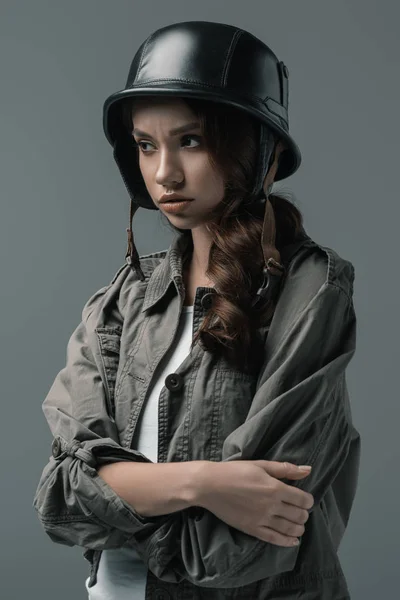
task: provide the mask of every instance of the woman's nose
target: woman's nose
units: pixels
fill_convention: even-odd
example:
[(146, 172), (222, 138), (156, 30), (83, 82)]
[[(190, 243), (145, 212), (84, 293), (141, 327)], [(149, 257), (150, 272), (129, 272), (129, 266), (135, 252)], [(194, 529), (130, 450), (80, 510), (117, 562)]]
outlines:
[(182, 182), (184, 178), (183, 168), (176, 156), (173, 155), (173, 153), (163, 152), (160, 156), (160, 161), (157, 170), (156, 176), (156, 180), (157, 184), (165, 186), (173, 182), (178, 183)]

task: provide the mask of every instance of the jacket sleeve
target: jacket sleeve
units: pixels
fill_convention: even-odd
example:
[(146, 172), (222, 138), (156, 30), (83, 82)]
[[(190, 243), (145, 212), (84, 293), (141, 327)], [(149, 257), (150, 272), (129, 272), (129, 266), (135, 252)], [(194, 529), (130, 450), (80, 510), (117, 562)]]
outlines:
[(156, 517), (143, 517), (113, 491), (97, 472), (99, 466), (108, 462), (125, 461), (153, 462), (138, 451), (120, 447), (114, 419), (109, 416), (108, 398), (101, 372), (101, 356), (93, 351), (96, 341), (88, 338), (93, 334), (86, 325), (87, 318), (109, 287), (108, 286), (95, 293), (86, 304), (82, 313), (82, 321), (68, 340), (66, 365), (58, 374), (43, 403), (42, 408), (53, 436), (52, 453), (41, 475), (34, 498), (33, 506), (45, 531), (54, 542), (72, 546), (76, 545), (95, 550), (120, 547), (138, 531), (151, 536), (165, 520), (168, 515)]
[[(289, 315), (273, 323), (266, 344), (265, 365), (260, 374), (256, 391), (246, 421), (226, 438), (223, 445), (222, 461), (263, 459), (312, 465), (311, 475), (299, 481), (283, 480), (312, 494), (315, 501), (313, 511), (345, 463), (354, 434), (345, 380), (345, 370), (355, 350), (356, 320), (352, 300), (341, 288), (327, 281), (292, 321)], [(142, 557), (159, 579), (175, 582), (187, 579), (198, 586), (219, 588), (240, 586), (293, 569), (301, 546), (286, 548), (265, 542), (229, 526), (206, 509), (198, 520), (190, 508), (175, 515), (162, 525)], [(350, 482), (346, 501), (350, 505), (354, 491)]]

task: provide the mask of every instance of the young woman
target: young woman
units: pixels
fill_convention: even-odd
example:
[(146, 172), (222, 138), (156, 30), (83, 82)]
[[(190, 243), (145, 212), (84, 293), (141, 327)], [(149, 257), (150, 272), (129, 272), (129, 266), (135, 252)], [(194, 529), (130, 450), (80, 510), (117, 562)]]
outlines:
[[(356, 324), (353, 302), (354, 266), (332, 249), (316, 244), (306, 233), (299, 210), (288, 200), (271, 192), (272, 183), (292, 175), (300, 165), (300, 153), (288, 130), (288, 69), (262, 41), (235, 26), (209, 22), (186, 22), (169, 25), (153, 33), (140, 47), (133, 60), (125, 89), (109, 97), (104, 106), (104, 128), (131, 199), (126, 261), (110, 282), (86, 302), (80, 323), (69, 340), (66, 366), (59, 372), (42, 406), (53, 436), (52, 454), (39, 482), (34, 504), (46, 532), (55, 543), (83, 546), (92, 570), (86, 582), (89, 599), (263, 599), (292, 598), (342, 600), (350, 597), (337, 552), (347, 524), (356, 491), (361, 439), (353, 423), (344, 372), (355, 350)], [(159, 210), (176, 234), (169, 248), (139, 257), (133, 241), (132, 218), (138, 207)]]

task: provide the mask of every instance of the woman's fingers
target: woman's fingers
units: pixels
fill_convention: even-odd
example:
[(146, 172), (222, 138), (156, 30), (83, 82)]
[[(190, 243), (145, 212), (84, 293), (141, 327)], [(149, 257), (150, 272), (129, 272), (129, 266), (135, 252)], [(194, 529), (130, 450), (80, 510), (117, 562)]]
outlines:
[(282, 534), (275, 530), (268, 527), (260, 526), (254, 534), (254, 536), (263, 541), (271, 543), (278, 546), (289, 547), (293, 546), (298, 545), (299, 541), (297, 537), (292, 537)]
[(306, 510), (285, 502), (280, 502), (273, 508), (272, 515), (285, 519), (294, 523), (298, 525), (303, 525), (307, 522), (309, 518), (309, 514), (307, 510)]
[(305, 528), (303, 524), (298, 524), (277, 515), (272, 515), (268, 520), (268, 528), (286, 536), (294, 537), (298, 537), (304, 535)]
[(282, 501), (295, 506), (304, 510), (308, 510), (312, 508), (314, 504), (314, 499), (312, 495), (291, 485), (288, 485), (278, 480), (277, 481), (277, 488), (279, 492), (279, 496)]

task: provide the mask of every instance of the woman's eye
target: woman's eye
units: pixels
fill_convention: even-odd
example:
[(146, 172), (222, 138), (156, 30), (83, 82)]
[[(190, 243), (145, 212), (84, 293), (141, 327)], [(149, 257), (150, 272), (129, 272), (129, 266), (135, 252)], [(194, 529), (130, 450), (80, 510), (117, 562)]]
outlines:
[[(181, 139), (182, 145), (183, 145), (187, 146), (188, 144), (184, 142), (190, 141), (194, 141), (196, 145), (191, 145), (188, 147), (192, 148), (197, 147), (200, 143), (200, 136), (196, 135), (184, 135)], [(138, 141), (134, 140), (134, 144), (140, 148), (143, 153), (148, 153), (152, 148), (151, 149), (152, 144), (150, 142), (144, 141)], [(148, 149), (144, 148), (147, 144), (151, 147)]]
[(144, 145), (149, 144), (149, 142), (141, 141), (137, 141), (139, 142), (135, 142), (138, 147), (144, 152), (145, 152), (149, 151), (144, 148), (143, 147), (143, 143)]
[[(182, 141), (185, 140), (195, 140), (197, 143), (198, 146), (200, 143), (200, 136), (194, 135), (186, 135), (182, 137)], [(193, 147), (197, 147), (195, 146), (190, 146)]]

